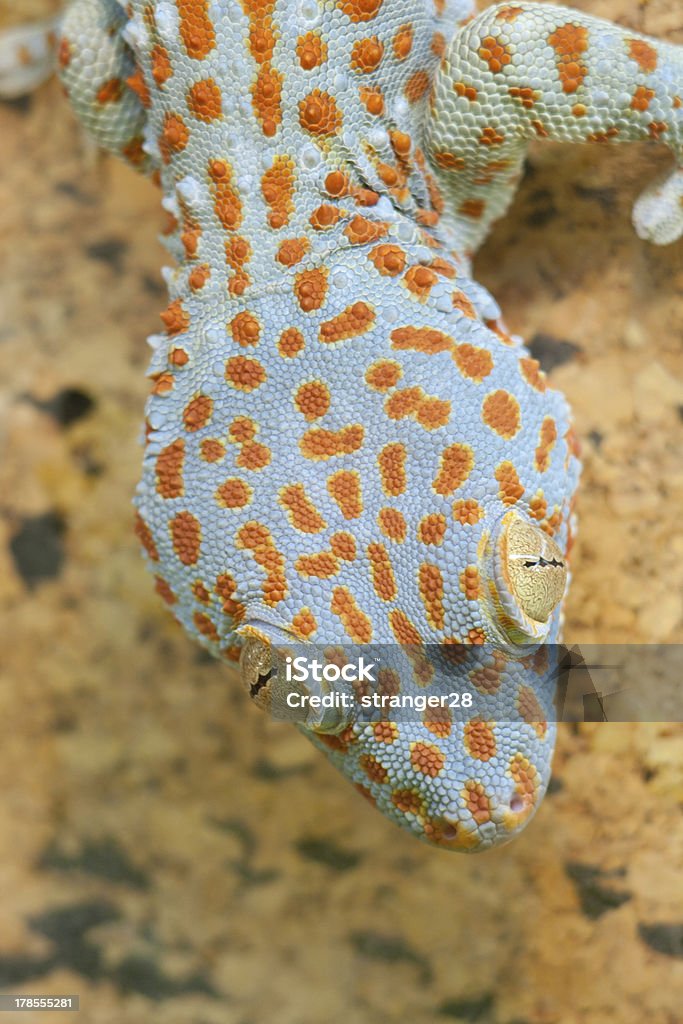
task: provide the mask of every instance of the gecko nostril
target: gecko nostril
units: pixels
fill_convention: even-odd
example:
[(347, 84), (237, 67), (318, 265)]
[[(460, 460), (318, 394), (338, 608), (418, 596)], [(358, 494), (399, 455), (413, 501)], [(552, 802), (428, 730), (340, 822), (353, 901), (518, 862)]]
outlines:
[(519, 794), (515, 793), (511, 798), (509, 803), (510, 809), (513, 813), (519, 813), (523, 810), (524, 802), (522, 798)]

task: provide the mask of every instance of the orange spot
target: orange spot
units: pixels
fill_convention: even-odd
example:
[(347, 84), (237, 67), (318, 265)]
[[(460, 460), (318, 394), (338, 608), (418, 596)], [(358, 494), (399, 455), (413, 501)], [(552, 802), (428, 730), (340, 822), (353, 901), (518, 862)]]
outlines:
[(166, 310), (159, 315), (169, 336), (174, 336), (183, 332), (188, 328), (190, 321), (189, 314), (183, 309), (180, 298), (170, 303)]
[(269, 529), (265, 525), (253, 520), (247, 523), (238, 531), (236, 539), (237, 546), (249, 550), (257, 564), (261, 566), (266, 573), (262, 588), (264, 602), (271, 607), (275, 606), (287, 596), (288, 588), (284, 568), (284, 557), (276, 547)]
[(294, 286), (294, 292), (301, 309), (305, 312), (311, 312), (321, 308), (326, 298), (327, 292), (327, 280), (328, 272), (326, 268), (320, 267), (299, 272), (296, 276)]
[(460, 590), (465, 596), (467, 600), (477, 600), (480, 592), (480, 582), (478, 568), (473, 565), (469, 565), (460, 575), (459, 580)]
[(310, 248), (310, 243), (306, 237), (284, 240), (279, 246), (276, 258), (284, 266), (290, 267), (301, 261)]
[(405, 267), (406, 261), (406, 255), (403, 249), (396, 245), (392, 244), (380, 244), (368, 252), (368, 257), (374, 265), (377, 270), (384, 276), (394, 277), (402, 273)]
[(365, 377), (366, 382), (371, 389), (381, 392), (389, 390), (395, 386), (401, 378), (403, 372), (399, 363), (393, 361), (381, 360), (371, 365), (366, 372)]
[(208, 78), (193, 85), (188, 92), (187, 101), (189, 110), (202, 122), (209, 123), (222, 118), (222, 99), (220, 90), (213, 78)]
[(103, 83), (96, 95), (96, 99), (99, 104), (104, 105), (116, 102), (121, 98), (122, 92), (122, 81), (118, 78), (112, 78)]
[(453, 89), (458, 96), (466, 99), (470, 102), (474, 102), (478, 96), (478, 91), (474, 86), (461, 82), (453, 82)]
[(401, 443), (395, 442), (387, 445), (382, 449), (378, 457), (378, 463), (382, 486), (384, 493), (389, 496), (399, 496), (405, 492), (407, 481), (405, 467), (407, 455), (405, 446)]
[(433, 778), (439, 775), (445, 766), (446, 760), (445, 756), (437, 746), (419, 741), (410, 744), (410, 759), (412, 767), (416, 771)]
[(351, 54), (351, 68), (361, 73), (370, 73), (377, 69), (382, 59), (384, 51), (384, 45), (376, 35), (372, 37), (358, 40), (354, 43)]
[(424, 606), (429, 624), (435, 629), (440, 630), (444, 628), (445, 609), (443, 604), (444, 592), (444, 584), (441, 572), (437, 566), (427, 563), (422, 563), (419, 568), (419, 586), (420, 596)]
[(348, 520), (359, 518), (363, 511), (363, 503), (360, 477), (356, 471), (348, 470), (340, 470), (329, 477), (327, 481), (327, 491), (337, 504), (344, 518)]
[(524, 488), (521, 483), (515, 467), (512, 462), (506, 461), (498, 466), (495, 471), (495, 478), (499, 485), (499, 497), (505, 505), (510, 505), (515, 504), (524, 493)]
[(185, 456), (185, 444), (183, 440), (179, 439), (168, 445), (159, 452), (156, 461), (156, 490), (161, 497), (167, 499), (177, 498), (184, 495), (183, 469)]
[(171, 606), (177, 602), (177, 598), (167, 581), (160, 576), (155, 576), (155, 590), (161, 597), (167, 605)]
[(246, 609), (243, 604), (235, 600), (235, 595), (237, 588), (236, 580), (228, 573), (217, 576), (215, 588), (216, 593), (222, 601), (222, 611), (237, 623), (242, 621), (246, 613)]
[(213, 438), (211, 439), (205, 439), (201, 442), (200, 449), (201, 458), (208, 463), (214, 463), (220, 461), (226, 455), (226, 449), (224, 444), (218, 440)]
[(278, 127), (282, 120), (281, 98), (283, 83), (283, 76), (266, 62), (260, 69), (252, 89), (252, 104), (256, 118), (261, 126), (264, 136), (271, 138), (275, 135)]
[(403, 543), (407, 534), (407, 525), (404, 516), (399, 510), (387, 507), (380, 510), (377, 519), (378, 525), (384, 536), (397, 543)]
[(367, 643), (371, 641), (373, 633), (370, 619), (359, 607), (354, 597), (346, 587), (339, 586), (334, 588), (330, 607), (332, 612), (339, 617), (347, 634), (354, 642)]
[(369, 114), (376, 116), (382, 115), (384, 111), (384, 98), (380, 88), (374, 88), (362, 87), (359, 91), (359, 97)]
[(431, 269), (422, 265), (418, 265), (409, 268), (402, 278), (403, 282), (409, 291), (424, 302), (429, 296), (431, 289), (438, 280), (438, 275)]
[(207, 263), (194, 267), (187, 278), (191, 289), (195, 292), (201, 290), (210, 278), (210, 268)]
[(189, 140), (189, 131), (180, 115), (172, 113), (167, 113), (164, 119), (162, 131), (159, 141), (159, 146), (163, 160), (168, 165), (173, 155), (183, 151)]
[(399, 27), (392, 40), (392, 46), (395, 57), (399, 60), (404, 60), (410, 54), (413, 44), (413, 28), (412, 24), (408, 23)]
[(389, 745), (395, 742), (399, 735), (398, 727), (395, 722), (382, 721), (373, 723), (373, 737), (376, 742)]
[(305, 607), (292, 618), (292, 628), (295, 634), (302, 639), (307, 640), (317, 631), (317, 622), (315, 617), (309, 608)]
[(508, 46), (500, 42), (500, 40), (492, 36), (488, 36), (483, 39), (480, 47), (478, 51), (480, 57), (487, 65), (490, 71), (494, 73), (500, 73), (504, 67), (510, 64), (512, 60), (512, 55)]
[(325, 137), (337, 134), (341, 127), (343, 118), (335, 100), (330, 94), (315, 88), (308, 96), (299, 102), (299, 123), (304, 130), (315, 136)]
[(479, 138), (479, 143), (484, 146), (494, 146), (501, 145), (505, 140), (505, 136), (503, 132), (492, 126), (485, 126)]
[(397, 595), (397, 588), (392, 566), (388, 553), (384, 545), (377, 543), (368, 544), (367, 552), (370, 564), (371, 577), (375, 593), (382, 601), (393, 601)]
[(359, 765), (366, 773), (371, 782), (382, 784), (386, 783), (389, 779), (389, 775), (385, 767), (372, 755), (364, 754), (359, 758)]
[(516, 398), (507, 391), (500, 389), (487, 395), (482, 406), (482, 419), (487, 426), (500, 436), (506, 439), (511, 439), (519, 431), (521, 424), (521, 417), (519, 404)]
[(322, 39), (319, 33), (310, 32), (298, 37), (296, 51), (300, 66), (305, 70), (311, 70), (323, 64), (327, 59), (327, 45)]
[(372, 328), (375, 322), (375, 310), (365, 302), (359, 301), (348, 307), (333, 318), (322, 323), (319, 330), (320, 341), (326, 343), (333, 343), (360, 336)]
[(474, 465), (474, 453), (468, 444), (456, 443), (444, 449), (441, 453), (439, 463), (439, 471), (432, 485), (436, 493), (446, 497), (452, 494), (468, 479)]
[(440, 546), (443, 542), (445, 536), (447, 525), (445, 516), (439, 513), (433, 513), (424, 516), (418, 525), (418, 539), (423, 543), (427, 545)]
[(327, 524), (318, 511), (315, 505), (307, 495), (303, 485), (298, 483), (282, 487), (277, 498), (287, 514), (290, 525), (298, 531), (309, 534), (317, 533), (324, 529)]
[(229, 327), (233, 340), (238, 344), (243, 347), (257, 344), (260, 338), (261, 326), (259, 321), (255, 315), (248, 311), (244, 311), (237, 314), (230, 323)]
[(257, 471), (262, 469), (269, 465), (272, 459), (272, 454), (269, 448), (263, 444), (249, 441), (244, 443), (238, 456), (236, 462), (236, 466), (252, 471)]
[(337, 0), (337, 5), (351, 21), (355, 23), (368, 21), (373, 19), (376, 15), (382, 4), (383, 0)]
[(196, 59), (204, 59), (215, 46), (215, 35), (212, 21), (208, 9), (210, 0), (177, 0), (177, 5), (180, 17), (180, 34), (186, 51), (189, 57)]
[(250, 392), (258, 388), (266, 379), (266, 372), (261, 363), (256, 360), (242, 356), (236, 356), (227, 360), (225, 367), (225, 377), (228, 383), (239, 390)]
[(390, 335), (392, 348), (396, 350), (410, 350), (432, 354), (445, 351), (450, 351), (454, 346), (454, 341), (450, 336), (431, 328), (419, 328), (408, 326), (393, 330)]
[(344, 229), (344, 234), (351, 243), (355, 245), (367, 244), (378, 240), (386, 235), (388, 227), (387, 222), (374, 221), (357, 214)]
[(239, 228), (242, 220), (242, 205), (238, 194), (232, 184), (232, 167), (224, 160), (211, 160), (208, 167), (209, 175), (213, 184), (214, 206), (217, 217), (224, 228), (231, 231)]
[(441, 150), (434, 153), (434, 162), (442, 169), (454, 171), (462, 171), (465, 167), (465, 161), (463, 157), (454, 154), (448, 151)]
[(134, 524), (134, 532), (140, 542), (151, 560), (155, 561), (159, 561), (159, 554), (150, 529), (140, 514), (136, 512)]
[(170, 529), (173, 548), (180, 561), (187, 566), (195, 564), (199, 560), (201, 541), (201, 527), (199, 522), (193, 514), (186, 510), (177, 514), (170, 522)]
[(557, 439), (557, 427), (555, 421), (552, 417), (545, 417), (540, 428), (538, 445), (535, 454), (535, 467), (540, 472), (545, 472), (549, 468), (550, 462), (550, 454), (553, 449)]
[(156, 44), (151, 52), (151, 60), (152, 76), (158, 88), (161, 88), (173, 73), (169, 55), (167, 50), (160, 44)]
[(252, 489), (246, 482), (238, 478), (229, 478), (218, 488), (215, 494), (215, 499), (218, 505), (226, 509), (238, 509), (246, 506), (252, 501)]
[(454, 519), (462, 525), (475, 525), (484, 517), (484, 512), (475, 499), (458, 499), (453, 506), (453, 513)]
[(491, 354), (487, 349), (473, 346), (466, 343), (457, 346), (453, 353), (453, 358), (463, 376), (479, 383), (492, 372), (494, 364)]
[(519, 367), (522, 376), (531, 387), (540, 392), (544, 392), (547, 388), (546, 379), (545, 375), (541, 369), (538, 361), (532, 358), (522, 357), (519, 361)]
[(286, 358), (293, 358), (300, 353), (304, 349), (305, 345), (304, 337), (300, 330), (292, 327), (284, 330), (281, 335), (278, 342), (278, 351), (281, 357)]
[(298, 558), (295, 563), (295, 569), (303, 578), (311, 578), (328, 579), (334, 577), (340, 570), (339, 562), (333, 554), (326, 552), (315, 554), (303, 555)]
[(390, 624), (393, 632), (398, 643), (403, 645), (418, 646), (422, 644), (422, 639), (418, 630), (403, 612), (399, 610), (395, 610), (390, 615)]
[(658, 62), (658, 54), (656, 49), (644, 40), (640, 39), (632, 39), (628, 41), (629, 55), (638, 63), (641, 69), (647, 73), (651, 73), (656, 70)]
[(314, 461), (323, 461), (336, 456), (351, 454), (362, 447), (364, 436), (364, 427), (360, 425), (352, 425), (335, 431), (318, 428), (312, 428), (303, 435), (299, 445), (304, 457)]
[(410, 103), (415, 103), (421, 99), (427, 92), (430, 86), (430, 81), (428, 73), (423, 70), (418, 70), (411, 75), (407, 81), (404, 90), (404, 94)]
[(496, 755), (497, 746), (492, 722), (487, 722), (478, 717), (467, 722), (464, 729), (464, 743), (468, 753), (473, 759), (486, 762)]
[(466, 804), (467, 809), (479, 825), (483, 824), (491, 820), (491, 802), (482, 783), (477, 782), (474, 780), (468, 780), (462, 790), (461, 795)]
[(302, 384), (298, 389), (294, 397), (294, 403), (299, 412), (304, 415), (307, 421), (311, 422), (325, 415), (329, 408), (331, 399), (329, 389), (325, 383), (316, 380)]
[(556, 51), (556, 60), (559, 77), (562, 84), (563, 91), (568, 94), (575, 93), (583, 83), (588, 71), (587, 65), (580, 60), (581, 56), (588, 49), (589, 35), (587, 28), (572, 23), (568, 23), (557, 28), (548, 38), (548, 43)]
[(282, 154), (276, 156), (271, 167), (264, 173), (261, 182), (261, 191), (264, 199), (269, 208), (268, 222), (271, 227), (277, 229), (286, 225), (294, 211), (294, 191), (295, 183), (294, 164), (290, 157)]

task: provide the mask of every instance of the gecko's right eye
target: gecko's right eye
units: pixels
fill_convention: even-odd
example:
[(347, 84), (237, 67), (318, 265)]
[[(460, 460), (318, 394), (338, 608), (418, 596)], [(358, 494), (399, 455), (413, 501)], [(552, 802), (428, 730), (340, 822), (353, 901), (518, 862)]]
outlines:
[(493, 581), (495, 588), (499, 622), (506, 634), (514, 641), (542, 640), (547, 634), (551, 617), (563, 599), (567, 582), (567, 569), (565, 557), (556, 543), (541, 529), (515, 512), (510, 512), (503, 519), (494, 541), (493, 562)]

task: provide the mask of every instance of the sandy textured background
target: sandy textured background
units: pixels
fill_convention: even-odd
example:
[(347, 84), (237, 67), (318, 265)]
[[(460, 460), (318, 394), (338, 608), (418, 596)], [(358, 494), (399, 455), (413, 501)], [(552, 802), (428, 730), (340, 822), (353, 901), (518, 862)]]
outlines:
[[(156, 597), (132, 536), (130, 501), (140, 462), (138, 435), (145, 395), (146, 335), (156, 330), (162, 306), (159, 195), (114, 160), (92, 161), (54, 81), (26, 102), (0, 106), (0, 661), (0, 991), (80, 992), (80, 1024), (391, 1024), (451, 1021), (487, 1024), (680, 1024), (683, 1001), (683, 731), (680, 725), (587, 725), (561, 730), (553, 790), (531, 828), (511, 847), (471, 860), (424, 848), (379, 817), (292, 729), (261, 719), (223, 668), (211, 663), (180, 633)], [(630, 206), (641, 186), (668, 161), (666, 153), (649, 147), (590, 151), (547, 145), (534, 149), (519, 201), (477, 262), (480, 276), (499, 299), (512, 329), (530, 338), (574, 406), (585, 452), (580, 535), (565, 635), (572, 641), (683, 641), (683, 243), (657, 252), (637, 240), (629, 227)], [(683, 43), (683, 13), (669, 0), (584, 0), (574, 6)], [(0, 23), (43, 13), (55, 3), (1, 0)]]

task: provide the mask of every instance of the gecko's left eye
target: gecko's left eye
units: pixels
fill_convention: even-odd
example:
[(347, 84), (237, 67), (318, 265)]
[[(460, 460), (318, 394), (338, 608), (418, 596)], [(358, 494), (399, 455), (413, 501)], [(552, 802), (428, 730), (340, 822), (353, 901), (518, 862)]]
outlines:
[(563, 599), (567, 582), (567, 569), (565, 557), (556, 543), (542, 530), (515, 512), (510, 512), (504, 518), (495, 541), (494, 560), (494, 577), (503, 627), (511, 639), (518, 639), (517, 634), (521, 632), (523, 638), (542, 639), (546, 633), (551, 616)]

